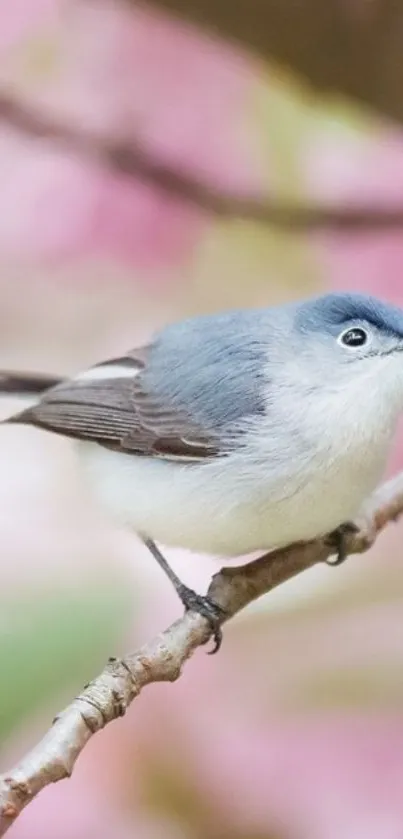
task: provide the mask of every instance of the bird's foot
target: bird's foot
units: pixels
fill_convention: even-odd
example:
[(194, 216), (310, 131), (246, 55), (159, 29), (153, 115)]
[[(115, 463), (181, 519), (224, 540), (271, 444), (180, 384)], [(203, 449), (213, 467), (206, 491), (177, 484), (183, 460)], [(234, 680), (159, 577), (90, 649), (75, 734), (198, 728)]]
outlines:
[(143, 536), (142, 538), (144, 543), (155, 559), (170, 581), (186, 610), (196, 612), (203, 616), (208, 622), (215, 642), (214, 647), (209, 654), (215, 654), (219, 649), (222, 642), (222, 634), (221, 625), (227, 615), (222, 608), (207, 596), (200, 595), (185, 585), (173, 570), (153, 540)]
[(208, 621), (214, 640), (214, 647), (208, 654), (215, 654), (220, 648), (223, 636), (222, 635), (221, 625), (226, 616), (225, 610), (207, 596), (200, 595), (183, 584), (180, 587), (177, 591), (186, 611), (194, 611), (201, 615)]
[(350, 535), (358, 533), (361, 529), (353, 522), (345, 522), (337, 528), (326, 537), (326, 543), (330, 546), (335, 549), (336, 559), (331, 560), (327, 558), (326, 563), (331, 566), (337, 566), (344, 562), (348, 558), (347, 544), (348, 538)]

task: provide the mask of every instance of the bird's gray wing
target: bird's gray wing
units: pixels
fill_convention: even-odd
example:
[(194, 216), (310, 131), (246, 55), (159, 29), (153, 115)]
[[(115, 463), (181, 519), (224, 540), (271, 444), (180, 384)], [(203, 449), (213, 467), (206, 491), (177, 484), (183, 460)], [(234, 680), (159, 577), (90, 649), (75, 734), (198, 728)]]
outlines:
[(267, 335), (275, 330), (275, 323), (263, 313), (250, 311), (201, 317), (167, 327), (146, 347), (131, 351), (122, 358), (97, 365), (74, 379), (63, 382), (47, 391), (37, 404), (16, 416), (12, 421), (28, 423), (68, 436), (91, 441), (127, 453), (168, 458), (183, 458), (200, 461), (225, 453), (238, 444), (246, 423), (266, 411), (267, 367)]
[(148, 347), (130, 352), (127, 356), (95, 366), (81, 378), (67, 380), (46, 391), (38, 403), (10, 418), (8, 422), (28, 424), (70, 437), (95, 442), (124, 453), (191, 460), (203, 460), (220, 453), (220, 439), (211, 431), (206, 431), (183, 410), (171, 405), (163, 395), (159, 396), (144, 384), (144, 373), (147, 363)]

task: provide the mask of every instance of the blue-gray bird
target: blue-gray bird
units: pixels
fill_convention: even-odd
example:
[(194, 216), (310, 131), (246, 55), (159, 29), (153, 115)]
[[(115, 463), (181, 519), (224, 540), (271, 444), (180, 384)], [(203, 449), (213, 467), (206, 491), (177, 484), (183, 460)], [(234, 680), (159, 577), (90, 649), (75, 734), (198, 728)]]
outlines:
[(342, 531), (343, 524), (354, 519), (382, 476), (398, 417), (403, 407), (403, 310), (371, 297), (352, 294), (331, 294), (278, 307), (224, 313), (190, 319), (164, 328), (147, 346), (129, 351), (125, 356), (95, 365), (72, 379), (57, 381), (42, 376), (4, 373), (0, 378), (0, 391), (43, 391), (37, 403), (7, 421), (32, 425), (76, 439), (87, 480), (106, 509), (122, 524), (131, 528), (141, 537), (173, 581), (185, 605), (199, 608), (219, 623), (215, 607), (187, 590), (169, 569), (155, 542), (229, 558)]

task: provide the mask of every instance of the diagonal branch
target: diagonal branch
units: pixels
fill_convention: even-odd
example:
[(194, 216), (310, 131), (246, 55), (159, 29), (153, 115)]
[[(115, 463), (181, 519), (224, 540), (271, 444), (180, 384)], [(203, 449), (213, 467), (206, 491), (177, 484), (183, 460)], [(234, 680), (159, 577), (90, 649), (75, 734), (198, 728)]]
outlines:
[(247, 198), (220, 192), (190, 174), (170, 166), (158, 160), (144, 147), (134, 141), (121, 142), (96, 135), (82, 129), (78, 130), (56, 121), (43, 113), (39, 114), (25, 104), (18, 102), (0, 90), (0, 121), (34, 138), (54, 142), (72, 152), (97, 162), (111, 170), (150, 184), (158, 190), (195, 208), (222, 218), (245, 219), (267, 224), (280, 229), (296, 232), (324, 230), (343, 233), (357, 232), (368, 233), (393, 229), (403, 229), (403, 206), (382, 207), (365, 205), (343, 206), (290, 204), (282, 200)]
[[(149, 683), (178, 680), (185, 663), (197, 648), (208, 640), (210, 630), (204, 618), (198, 614), (189, 612), (136, 652), (128, 655), (123, 659), (110, 659), (106, 667), (63, 712), (57, 716), (48, 732), (40, 742), (16, 767), (0, 778), (0, 837), (4, 835), (20, 813), (45, 786), (71, 775), (76, 761), (89, 739), (111, 721), (125, 714), (130, 704)], [(302, 571), (329, 558), (332, 550), (325, 538), (308, 543), (301, 543), (273, 552), (245, 565), (234, 568), (223, 568), (212, 579), (207, 593), (226, 611), (226, 621), (254, 600)], [(403, 472), (381, 487), (368, 502), (365, 519), (358, 532), (348, 536), (347, 553), (360, 553), (367, 550), (389, 521), (396, 520), (403, 512)]]

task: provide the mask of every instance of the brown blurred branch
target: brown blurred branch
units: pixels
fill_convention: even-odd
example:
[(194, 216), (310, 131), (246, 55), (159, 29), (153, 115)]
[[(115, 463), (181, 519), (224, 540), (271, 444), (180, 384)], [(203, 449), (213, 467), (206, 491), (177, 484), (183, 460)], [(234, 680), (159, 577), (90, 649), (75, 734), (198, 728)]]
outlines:
[(185, 201), (199, 209), (224, 218), (241, 218), (259, 221), (290, 231), (325, 230), (351, 232), (359, 230), (363, 232), (403, 227), (403, 202), (401, 207), (382, 208), (366, 206), (332, 207), (328, 205), (298, 206), (275, 200), (237, 197), (221, 193), (191, 176), (158, 161), (144, 148), (134, 142), (120, 143), (60, 124), (44, 114), (40, 114), (0, 92), (0, 120), (34, 138), (54, 142), (72, 152), (96, 161), (110, 169), (146, 182), (174, 198)]
[[(124, 714), (131, 703), (148, 684), (165, 681), (174, 682), (180, 675), (184, 664), (197, 648), (208, 640), (210, 630), (204, 618), (190, 611), (136, 652), (121, 659), (110, 659), (106, 667), (63, 712), (58, 715), (42, 741), (12, 770), (0, 777), (0, 836), (4, 835), (20, 813), (44, 787), (71, 775), (76, 761), (89, 739), (106, 725)], [(273, 552), (243, 566), (221, 569), (212, 579), (207, 593), (224, 609), (227, 621), (254, 600), (304, 570), (327, 559), (333, 551), (324, 538), (313, 542), (295, 545)], [(366, 551), (389, 521), (396, 520), (403, 512), (403, 473), (377, 490), (368, 505), (365, 522), (358, 533), (349, 535), (347, 546), (348, 553), (358, 553)]]
[[(150, 5), (177, 16), (252, 51), (265, 60), (280, 64), (296, 73), (319, 93), (347, 95), (399, 122), (403, 122), (403, 64), (402, 60), (403, 38), (403, 0), (239, 0), (235, 3), (231, 0), (152, 0)], [(139, 0), (126, 0), (135, 8)]]

